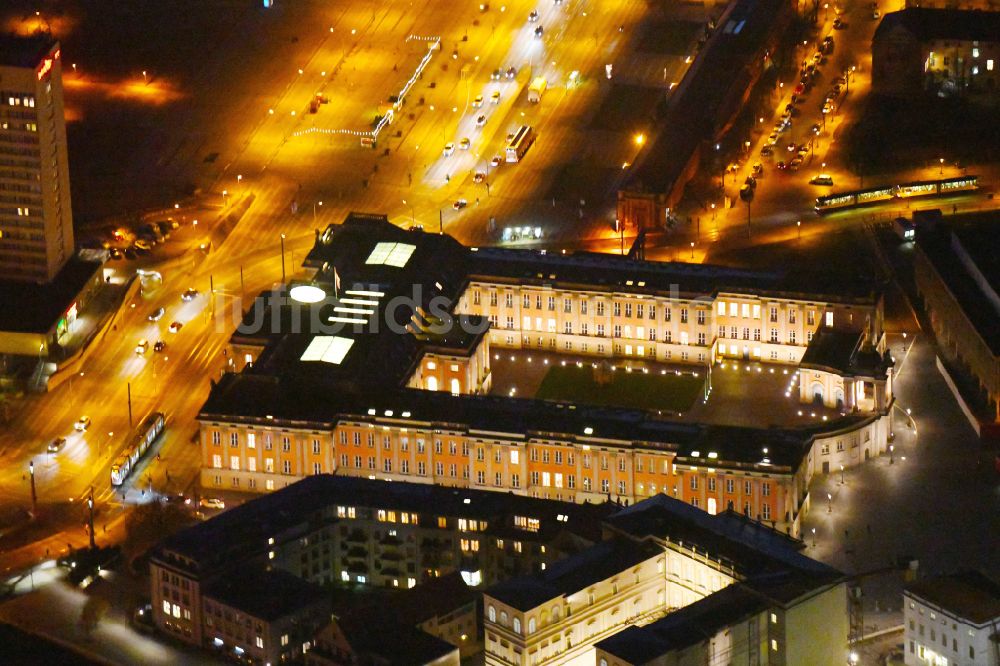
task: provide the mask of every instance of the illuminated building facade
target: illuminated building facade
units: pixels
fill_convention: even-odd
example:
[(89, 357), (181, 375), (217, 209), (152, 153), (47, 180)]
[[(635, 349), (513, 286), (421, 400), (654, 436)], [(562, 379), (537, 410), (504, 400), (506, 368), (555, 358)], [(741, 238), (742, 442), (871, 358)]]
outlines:
[(872, 45), (872, 86), (875, 93), (898, 96), (912, 96), (926, 91), (944, 96), (983, 95), (995, 99), (1000, 92), (1000, 12), (959, 9), (937, 9), (922, 7), (913, 7), (886, 14), (877, 28)]
[[(810, 503), (808, 486), (812, 476), (886, 452), (891, 422), (891, 366), (884, 359), (881, 296), (838, 276), (836, 288), (823, 286), (822, 279), (715, 267), (641, 262), (600, 255), (551, 255), (544, 252), (465, 248), (446, 236), (398, 229), (379, 216), (353, 214), (321, 235), (306, 262), (332, 293), (334, 269), (342, 279), (338, 294), (322, 303), (299, 304), (283, 289), (261, 295), (232, 339), (233, 372), (221, 377), (201, 411), (202, 486), (268, 492), (306, 476), (323, 473), (488, 490), (573, 502), (616, 500), (630, 503), (664, 492), (713, 513), (731, 508), (796, 534)], [(722, 359), (783, 364), (794, 370), (818, 340), (836, 334), (853, 345), (834, 345), (834, 363), (816, 350), (810, 371), (823, 378), (823, 399), (845, 411), (836, 420), (811, 427), (758, 429), (683, 423), (649, 411), (601, 408), (490, 395), (492, 348), (506, 347), (705, 366)], [(307, 322), (341, 324), (335, 332)], [(813, 285), (813, 293), (794, 289), (793, 285)], [(804, 402), (816, 400), (815, 392), (801, 395)]]
[[(712, 517), (662, 495), (626, 509), (606, 519), (604, 541), (537, 574), (501, 582), (484, 592), (484, 618), (487, 664), (493, 666), (578, 663), (611, 665), (733, 662), (743, 653), (747, 663), (788, 663), (845, 664), (848, 631), (846, 590), (841, 573), (797, 553), (800, 543), (731, 512)], [(700, 647), (697, 657), (671, 655), (677, 645), (661, 639), (661, 633)]]
[(903, 595), (904, 633), (904, 657), (906, 666), (997, 666), (1000, 662), (996, 642), (996, 628), (1000, 622), (1000, 583), (984, 574), (976, 571), (963, 571), (953, 574), (929, 577), (907, 585)]
[(73, 255), (74, 245), (66, 133), (63, 104), (61, 48), (48, 34), (29, 37), (0, 36), (0, 279), (44, 283), (51, 282)]

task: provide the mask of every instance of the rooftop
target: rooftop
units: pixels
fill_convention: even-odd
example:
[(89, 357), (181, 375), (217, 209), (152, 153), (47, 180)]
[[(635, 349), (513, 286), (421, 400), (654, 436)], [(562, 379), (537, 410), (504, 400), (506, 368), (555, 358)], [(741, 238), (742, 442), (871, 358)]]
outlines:
[(265, 621), (273, 621), (294, 614), (307, 607), (328, 599), (327, 593), (320, 587), (282, 570), (275, 569), (269, 570), (241, 567), (232, 567), (211, 583), (203, 592), (206, 596), (255, 618)]
[[(336, 620), (346, 640), (355, 654), (362, 657), (361, 663), (375, 663), (386, 666), (417, 666), (427, 664), (444, 663), (443, 658), (459, 649), (453, 645), (412, 626), (385, 619), (375, 623), (346, 613)], [(377, 658), (369, 661), (373, 655)]]
[(527, 611), (561, 595), (570, 595), (653, 557), (662, 550), (652, 542), (620, 538), (600, 542), (575, 555), (559, 561), (541, 573), (513, 578), (495, 585), (488, 590), (488, 595), (518, 610)]
[(43, 284), (8, 280), (0, 280), (0, 301), (4, 306), (0, 311), (0, 331), (19, 333), (46, 333), (56, 325), (58, 319), (67, 312), (87, 283), (103, 265), (98, 261), (89, 261), (73, 256), (51, 282)]
[[(401, 511), (432, 512), (436, 515), (487, 520), (491, 528), (504, 529), (505, 519), (517, 514), (538, 518), (541, 524), (537, 534), (525, 532), (523, 538), (544, 537), (563, 529), (582, 535), (592, 541), (600, 539), (600, 521), (618, 508), (611, 504), (580, 504), (547, 500), (487, 491), (451, 488), (429, 484), (382, 481), (330, 475), (313, 475), (287, 487), (232, 508), (206, 521), (188, 528), (164, 540), (159, 546), (159, 558), (169, 551), (191, 559), (205, 572), (256, 556), (267, 548), (268, 539), (309, 521), (327, 515), (334, 516), (336, 506), (366, 507)], [(567, 520), (557, 520), (561, 513)]]
[(917, 7), (911, 7), (900, 11), (888, 13), (884, 15), (875, 33), (876, 40), (899, 27), (906, 29), (922, 41), (938, 39), (944, 40), (1000, 42), (1000, 12), (986, 12), (978, 10), (944, 9)]
[(830, 370), (846, 375), (866, 375), (885, 378), (887, 368), (891, 365), (891, 358), (888, 354), (885, 358), (872, 348), (863, 346), (864, 335), (861, 331), (821, 326), (810, 341), (800, 362), (800, 367)]
[(910, 584), (905, 588), (909, 594), (941, 608), (946, 611), (975, 624), (996, 623), (1000, 620), (1000, 583), (978, 571), (964, 571), (952, 574), (928, 578)]
[(920, 229), (916, 240), (918, 248), (933, 266), (967, 318), (995, 355), (1000, 355), (1000, 262), (993, 250), (997, 233), (1000, 233), (1000, 217), (992, 212), (959, 217), (957, 223)]
[(502, 582), (488, 590), (487, 594), (524, 612), (560, 595), (568, 595), (622, 571), (663, 551), (662, 542), (669, 541), (697, 551), (732, 568), (740, 580), (754, 595), (766, 597), (770, 603), (788, 603), (811, 591), (839, 580), (842, 576), (840, 571), (800, 554), (802, 542), (732, 512), (711, 515), (682, 501), (660, 494), (617, 512), (605, 519), (607, 539), (539, 573)]
[(0, 66), (7, 66), (29, 68), (35, 68), (57, 43), (51, 35), (45, 34), (38, 34), (30, 36), (22, 36), (10, 34), (1, 34), (0, 39)]

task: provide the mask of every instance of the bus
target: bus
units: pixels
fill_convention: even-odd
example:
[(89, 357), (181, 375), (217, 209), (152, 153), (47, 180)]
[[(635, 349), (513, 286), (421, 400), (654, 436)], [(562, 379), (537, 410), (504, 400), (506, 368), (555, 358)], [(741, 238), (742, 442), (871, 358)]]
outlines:
[(506, 148), (506, 162), (511, 163), (519, 162), (524, 156), (527, 151), (535, 141), (536, 136), (531, 127), (526, 125), (520, 127), (509, 142)]
[(116, 487), (121, 486), (125, 481), (151, 446), (157, 439), (162, 432), (165, 425), (165, 417), (163, 413), (155, 412), (144, 420), (127, 446), (111, 467), (111, 484)]
[(906, 199), (927, 196), (940, 196), (965, 191), (978, 190), (978, 176), (972, 175), (938, 180), (918, 181), (901, 184), (832, 194), (816, 198), (816, 212), (822, 213), (833, 210), (845, 209), (898, 199)]

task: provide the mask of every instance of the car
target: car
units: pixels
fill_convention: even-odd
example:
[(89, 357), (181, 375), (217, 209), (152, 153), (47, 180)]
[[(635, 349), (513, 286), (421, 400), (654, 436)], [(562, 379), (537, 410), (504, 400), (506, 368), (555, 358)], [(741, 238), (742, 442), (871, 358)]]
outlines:
[(748, 175), (745, 181), (744, 185), (752, 190), (755, 190), (757, 184), (755, 179), (753, 175)]
[(874, 9), (872, 13), (872, 19), (877, 21), (880, 17), (880, 13), (878, 9)]
[(57, 453), (63, 449), (66, 443), (66, 439), (62, 437), (57, 437), (49, 444), (47, 448), (47, 452), (51, 454)]
[(139, 355), (144, 355), (148, 349), (149, 344), (146, 339), (141, 339), (137, 344), (135, 348), (135, 353)]
[(804, 157), (809, 153), (809, 147), (803, 144), (804, 145), (800, 145), (797, 151), (797, 155)]
[(776, 131), (769, 135), (768, 140), (768, 145), (774, 145), (777, 143), (778, 137), (778, 132)]
[(84, 415), (79, 418), (74, 424), (74, 428), (76, 431), (85, 432), (91, 424), (91, 417)]
[(155, 343), (153, 348), (155, 353), (160, 353), (165, 349), (166, 345), (165, 341), (160, 340)]
[(797, 111), (797, 107), (792, 103), (788, 103), (785, 107), (784, 111), (787, 115), (791, 116), (795, 115)]
[(159, 307), (148, 315), (148, 320), (152, 322), (157, 321), (163, 317), (165, 311), (163, 307)]
[(786, 170), (788, 166), (784, 161), (780, 161), (776, 164), (776, 168), (779, 170)]
[(480, 94), (475, 97), (472, 103), (473, 108), (478, 108), (482, 107), (484, 101), (484, 97)]
[(529, 13), (528, 17), (528, 21), (531, 22), (537, 22), (539, 17), (537, 10), (533, 10)]
[(760, 178), (763, 174), (763, 170), (764, 172), (763, 166), (759, 161), (753, 164), (751, 172), (754, 178)]
[(846, 81), (846, 79), (842, 76), (840, 76), (833, 79), (832, 84), (835, 85), (841, 86), (845, 85)]
[(797, 146), (798, 145), (793, 142), (788, 144), (787, 144), (786, 148), (788, 152), (794, 152), (797, 150)]
[(771, 145), (766, 145), (761, 148), (760, 153), (761, 157), (769, 157), (773, 156), (773, 150)]
[(540, 25), (535, 28), (534, 33), (534, 37), (536, 38), (540, 38), (544, 35), (544, 30), (543, 26)]
[(822, 109), (822, 113), (827, 114), (831, 113), (833, 110), (833, 105), (830, 100), (827, 100)]
[(203, 508), (214, 509), (218, 509), (220, 510), (225, 508), (225, 504), (223, 500), (218, 498), (210, 497), (208, 498), (202, 498), (198, 504)]
[(122, 253), (124, 259), (132, 261), (137, 260), (138, 256), (135, 250), (131, 248), (126, 248)]
[(789, 129), (788, 125), (784, 123), (779, 122), (774, 126), (772, 134), (776, 137), (780, 134), (783, 133)]
[(136, 250), (143, 250), (147, 251), (151, 250), (153, 241), (138, 239), (134, 241), (133, 246)]
[(828, 186), (833, 186), (833, 180), (831, 176), (826, 174), (819, 174), (810, 179), (809, 183), (813, 185)]
[(495, 81), (499, 81), (502, 77), (502, 73), (500, 69), (495, 69), (491, 74), (491, 80)]
[(123, 257), (123, 252), (118, 248), (110, 248), (109, 252), (111, 260), (121, 260)]
[(182, 492), (177, 494), (165, 495), (160, 499), (164, 504), (187, 505), (191, 505), (191, 498), (186, 498)]
[(486, 115), (481, 115), (477, 117), (476, 122), (476, 126), (478, 127), (482, 127), (486, 124), (487, 120), (487, 119)]
[(500, 166), (504, 162), (500, 155), (495, 155), (490, 161), (491, 167), (496, 168)]
[(810, 127), (810, 131), (814, 134), (816, 135), (820, 134), (821, 130), (821, 126), (819, 123), (815, 123)]
[(471, 145), (471, 141), (467, 138), (462, 138), (459, 143), (459, 148), (463, 150), (469, 150)]
[(193, 300), (199, 293), (195, 288), (189, 288), (183, 292), (181, 296), (182, 301), (186, 301), (185, 302)]
[(455, 144), (451, 142), (447, 143), (442, 152), (444, 156), (449, 156), (453, 154), (455, 150)]
[(480, 183), (484, 182), (486, 177), (485, 173), (481, 172), (475, 172), (473, 179), (474, 183)]
[(169, 221), (158, 221), (153, 223), (162, 235), (164, 239), (169, 238), (170, 232), (173, 228)]
[(803, 161), (801, 157), (795, 156), (789, 163), (788, 168), (793, 171), (796, 171), (801, 165)]
[(838, 16), (833, 22), (833, 28), (836, 30), (840, 30), (845, 29), (846, 25)]
[(494, 91), (491, 96), (491, 103), (494, 105), (498, 105), (500, 101), (501, 97), (501, 95), (500, 91)]
[(831, 88), (830, 92), (833, 93), (834, 97), (839, 96), (839, 95), (841, 91), (841, 86), (838, 84), (834, 84)]
[(796, 96), (802, 95), (805, 91), (805, 85), (801, 82), (796, 85), (792, 93)]
[(174, 333), (178, 332), (182, 328), (183, 324), (178, 321), (173, 321), (168, 328), (169, 332)]
[(459, 210), (463, 209), (467, 207), (468, 203), (466, 199), (459, 199), (454, 202), (452, 206), (454, 210)]
[(744, 201), (748, 201), (752, 200), (754, 192), (754, 188), (748, 184), (744, 184), (740, 190), (739, 195), (740, 199)]
[(517, 71), (515, 67), (512, 66), (507, 69), (505, 73), (505, 77), (509, 80), (513, 79), (517, 76)]

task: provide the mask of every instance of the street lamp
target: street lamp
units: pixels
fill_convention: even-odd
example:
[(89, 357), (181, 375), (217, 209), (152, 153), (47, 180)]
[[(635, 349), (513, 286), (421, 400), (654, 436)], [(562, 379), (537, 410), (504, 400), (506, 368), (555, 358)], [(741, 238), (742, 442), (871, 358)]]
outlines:
[(228, 194), (228, 192), (225, 188), (223, 191), (222, 189), (223, 204), (224, 209), (226, 205), (226, 198)]
[(812, 546), (815, 548), (816, 546), (816, 529), (815, 527), (811, 528), (811, 529), (813, 540)]
[(691, 242), (690, 244), (691, 250), (691, 258), (693, 261), (694, 257), (694, 252), (695, 242)]
[(318, 201), (313, 203), (313, 220), (315, 225), (316, 219), (316, 211), (317, 205), (322, 208), (323, 203), (322, 201)]
[(801, 220), (800, 220), (796, 222), (798, 238), (798, 240), (801, 240)]
[(827, 492), (828, 502), (828, 513), (832, 513), (832, 494), (828, 493)]
[(712, 217), (713, 222), (715, 221), (716, 217), (716, 205), (715, 203), (711, 203)]
[(635, 144), (640, 147), (644, 145), (646, 138), (643, 133), (639, 133), (635, 135), (634, 140)]
[(37, 498), (35, 482), (35, 477), (33, 460), (29, 462), (29, 467), (30, 485), (32, 509), (31, 514), (33, 518), (37, 516)]
[(844, 465), (840, 465), (840, 485), (844, 485)]
[(144, 85), (148, 85), (148, 82), (147, 71), (143, 70), (142, 73), (142, 74), (144, 81)]
[(284, 233), (280, 233), (281, 257), (282, 279), (283, 284), (286, 278), (285, 267), (285, 240), (286, 236)]
[(943, 168), (944, 158), (939, 158), (939, 175), (943, 175)]
[(890, 458), (890, 465), (894, 464), (894, 445), (890, 444), (889, 446)]

